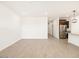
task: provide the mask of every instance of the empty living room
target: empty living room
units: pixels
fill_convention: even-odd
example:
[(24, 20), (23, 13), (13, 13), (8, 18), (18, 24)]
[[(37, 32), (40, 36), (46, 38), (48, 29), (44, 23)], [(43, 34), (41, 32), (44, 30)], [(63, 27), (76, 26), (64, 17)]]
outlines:
[(0, 1), (0, 58), (79, 58), (79, 1)]

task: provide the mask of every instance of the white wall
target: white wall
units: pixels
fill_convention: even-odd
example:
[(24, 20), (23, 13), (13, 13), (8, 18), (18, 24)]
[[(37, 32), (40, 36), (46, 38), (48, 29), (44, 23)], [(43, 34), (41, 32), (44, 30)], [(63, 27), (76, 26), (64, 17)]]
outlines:
[(71, 31), (71, 34), (69, 34), (68, 42), (73, 44), (77, 46), (79, 46), (79, 16), (75, 17), (78, 19), (77, 22), (78, 23), (71, 23), (70, 21), (71, 29), (70, 27)]
[(48, 26), (48, 33), (53, 36), (53, 24), (51, 22)]
[(19, 34), (19, 16), (18, 16), (13, 12), (11, 10), (0, 4), (0, 50), (1, 50), (7, 47), (12, 44), (18, 40), (20, 35)]
[(21, 20), (22, 24), (21, 22), (22, 29), (21, 33), (22, 31), (21, 35), (21, 38), (24, 39), (48, 39), (48, 21), (47, 17), (23, 17)]
[(78, 27), (79, 23), (79, 16), (76, 16), (77, 22), (78, 23), (71, 23), (71, 32), (74, 34), (79, 34), (79, 25)]
[(58, 39), (59, 39), (59, 18), (58, 18), (54, 20), (53, 21), (53, 36)]

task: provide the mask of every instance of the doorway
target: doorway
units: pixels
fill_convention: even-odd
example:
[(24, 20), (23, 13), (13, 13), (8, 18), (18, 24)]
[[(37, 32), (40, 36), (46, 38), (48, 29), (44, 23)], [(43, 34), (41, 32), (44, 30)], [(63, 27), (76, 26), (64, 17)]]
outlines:
[(65, 19), (59, 19), (59, 39), (68, 39), (68, 34), (67, 30), (69, 27), (69, 21), (68, 21)]

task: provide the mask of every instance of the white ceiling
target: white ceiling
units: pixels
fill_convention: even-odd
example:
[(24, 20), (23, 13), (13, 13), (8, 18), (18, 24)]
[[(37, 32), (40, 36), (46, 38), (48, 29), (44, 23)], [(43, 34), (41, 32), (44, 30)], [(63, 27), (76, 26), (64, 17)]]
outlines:
[(71, 2), (67, 1), (69, 2), (65, 1), (37, 1), (39, 2), (33, 1), (2, 1), (4, 2), (1, 1), (0, 3), (4, 4), (5, 6), (10, 8), (10, 9), (14, 11), (21, 16), (26, 16), (31, 17), (35, 16), (33, 17), (42, 16), (46, 16), (54, 18), (64, 16), (68, 16), (72, 14), (72, 10), (75, 9), (77, 9), (77, 14), (79, 14), (79, 2), (78, 1), (74, 2), (76, 1), (69, 1)]

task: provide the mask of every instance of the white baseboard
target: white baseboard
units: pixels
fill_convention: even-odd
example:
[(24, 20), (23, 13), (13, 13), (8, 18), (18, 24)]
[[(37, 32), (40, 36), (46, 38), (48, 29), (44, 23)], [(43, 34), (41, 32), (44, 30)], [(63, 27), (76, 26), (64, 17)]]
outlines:
[(16, 39), (16, 40), (8, 43), (4, 46), (0, 48), (0, 52), (1, 51), (15, 43), (21, 39)]

